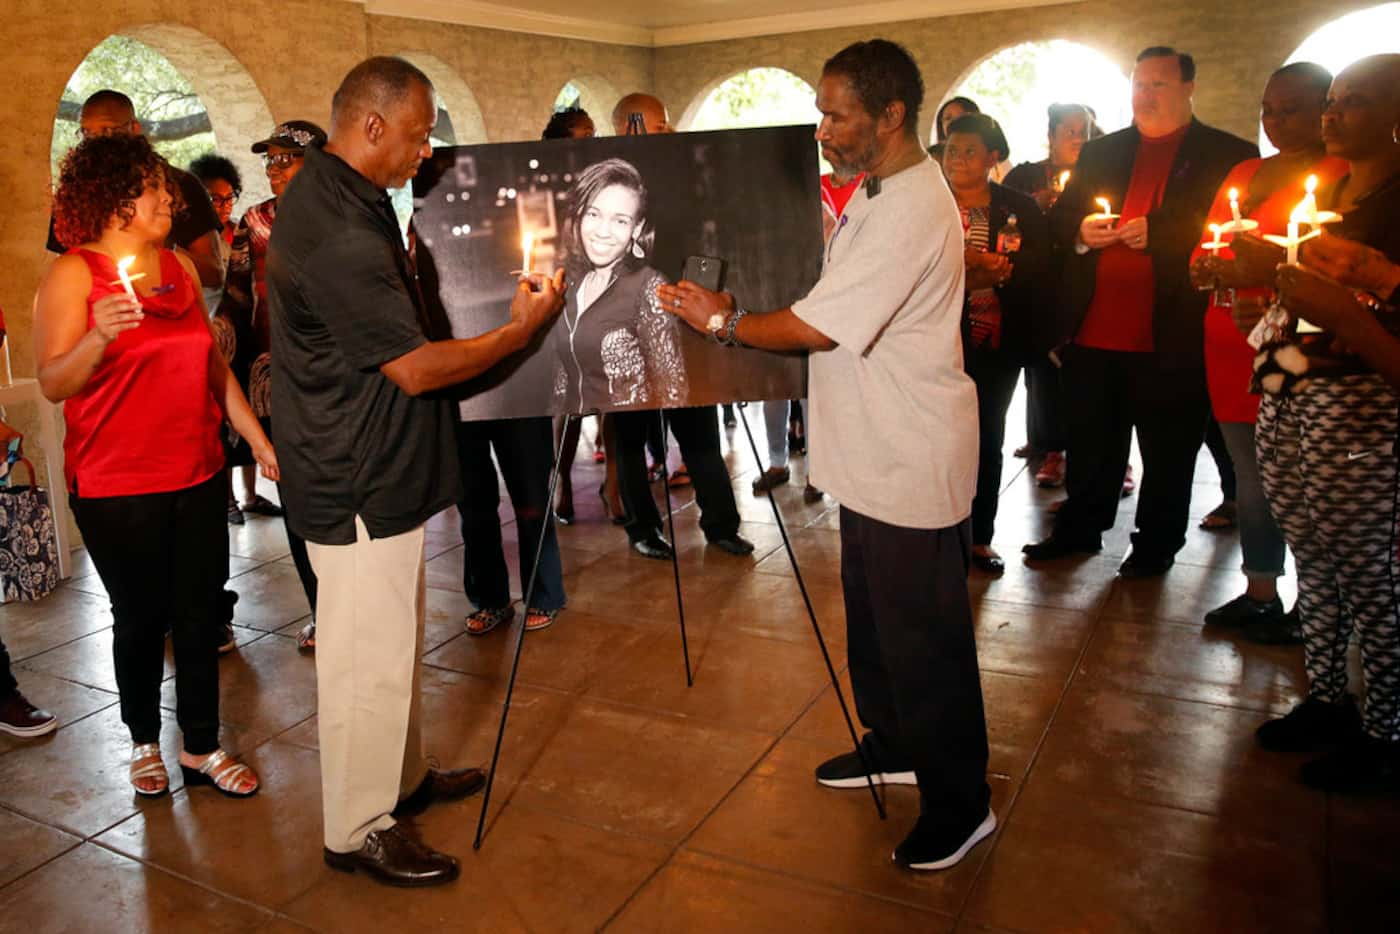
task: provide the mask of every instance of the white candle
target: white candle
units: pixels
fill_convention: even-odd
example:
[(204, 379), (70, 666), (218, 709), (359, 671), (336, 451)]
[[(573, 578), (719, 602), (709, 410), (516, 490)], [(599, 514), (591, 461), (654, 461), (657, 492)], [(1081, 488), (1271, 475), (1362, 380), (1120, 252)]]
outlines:
[(116, 264), (120, 281), (124, 289), (132, 299), (137, 299), (133, 284), (132, 279), (128, 272), (129, 267), (135, 262), (135, 256), (128, 256), (119, 260)]
[(1298, 261), (1298, 255), (1299, 239), (1298, 235), (1299, 229), (1299, 225), (1296, 219), (1291, 218), (1287, 226), (1287, 256), (1286, 261), (1288, 265), (1296, 265)]
[(1223, 244), (1221, 239), (1222, 229), (1221, 225), (1212, 223), (1207, 226), (1213, 236), (1213, 240), (1208, 246), (1209, 249), (1218, 250), (1222, 248)]
[(523, 274), (527, 276), (531, 275), (533, 244), (533, 236), (527, 233), (523, 236), (522, 241), (523, 260), (522, 269)]
[(1241, 222), (1242, 218), (1238, 198), (1238, 190), (1235, 188), (1230, 188), (1228, 194), (1229, 202), (1232, 213), (1233, 222), (1237, 227)]

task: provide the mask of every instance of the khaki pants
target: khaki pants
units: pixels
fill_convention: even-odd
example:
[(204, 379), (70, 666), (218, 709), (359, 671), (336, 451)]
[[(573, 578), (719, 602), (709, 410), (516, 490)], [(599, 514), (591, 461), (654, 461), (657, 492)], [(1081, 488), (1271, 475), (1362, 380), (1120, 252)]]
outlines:
[(390, 815), (397, 802), (418, 787), (427, 772), (421, 748), (419, 675), (423, 645), (426, 595), (423, 527), (389, 538), (371, 539), (363, 522), (356, 516), (357, 541), (352, 545), (330, 546), (308, 543), (308, 554), (318, 579), (316, 660), (325, 847), (338, 853), (358, 850), (369, 832), (388, 828), (396, 822)]

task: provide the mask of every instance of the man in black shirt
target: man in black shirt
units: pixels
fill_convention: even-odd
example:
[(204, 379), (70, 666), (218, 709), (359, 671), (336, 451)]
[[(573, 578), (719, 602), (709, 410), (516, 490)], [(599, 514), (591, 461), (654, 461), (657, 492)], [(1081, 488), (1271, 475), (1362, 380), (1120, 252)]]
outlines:
[[(184, 250), (194, 262), (203, 287), (213, 289), (222, 287), (225, 271), (218, 240), (222, 224), (202, 183), (191, 174), (171, 166), (179, 182), (182, 207), (173, 218), (168, 243)], [(142, 135), (143, 129), (136, 117), (133, 103), (125, 94), (105, 88), (94, 93), (85, 101), (80, 114), (80, 132), (83, 138), (111, 135)], [(62, 254), (67, 248), (56, 239), (51, 217), (46, 247), (50, 252)]]
[(345, 872), (360, 869), (391, 885), (432, 885), (457, 878), (458, 862), (403, 833), (393, 818), (441, 799), (468, 795), (485, 785), (481, 769), (443, 771), (428, 767), (422, 753), (418, 719), (418, 678), (424, 627), (424, 522), (461, 498), (452, 401), (436, 391), (479, 375), (523, 347), (562, 307), (562, 274), (533, 291), (523, 282), (512, 301), (510, 324), (468, 340), (435, 340), (386, 188), (404, 186), (431, 151), (429, 139), (437, 114), (432, 85), (420, 71), (401, 59), (380, 57), (364, 61), (348, 74), (333, 98), (331, 134), (323, 150), (307, 149), (304, 167), (282, 196), (265, 267), (272, 320), (274, 437), (283, 466), (282, 488), (292, 529), (303, 537), (320, 583), (317, 601), (317, 669), (326, 863)]

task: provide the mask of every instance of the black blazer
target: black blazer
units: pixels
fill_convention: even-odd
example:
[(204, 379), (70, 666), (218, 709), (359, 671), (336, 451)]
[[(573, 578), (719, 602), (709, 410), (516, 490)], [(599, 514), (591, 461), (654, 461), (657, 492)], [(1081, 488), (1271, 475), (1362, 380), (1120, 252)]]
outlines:
[(1020, 250), (1012, 258), (1012, 274), (1006, 283), (995, 289), (1002, 311), (1001, 350), (1022, 364), (1043, 351), (1039, 347), (1038, 333), (1042, 330), (1037, 321), (1037, 294), (1045, 290), (1050, 242), (1045, 216), (1032, 198), (1016, 190), (991, 182), (988, 212), (989, 240), (987, 252), (996, 251), (998, 234), (1013, 214), (1023, 238)]
[[(1196, 291), (1189, 282), (1189, 257), (1196, 246), (1218, 187), (1235, 164), (1259, 156), (1256, 145), (1192, 119), (1173, 163), (1160, 207), (1148, 215), (1148, 252), (1152, 260), (1155, 282), (1153, 326), (1154, 347), (1163, 368), (1203, 368), (1203, 323), (1208, 293)], [(1078, 332), (1095, 292), (1098, 250), (1076, 255), (1073, 248), (1083, 216), (1099, 210), (1093, 200), (1104, 196), (1114, 208), (1122, 208), (1130, 181), (1141, 134), (1134, 125), (1085, 144), (1069, 185), (1049, 214), (1051, 236), (1065, 257), (1062, 315), (1058, 338), (1069, 341)]]

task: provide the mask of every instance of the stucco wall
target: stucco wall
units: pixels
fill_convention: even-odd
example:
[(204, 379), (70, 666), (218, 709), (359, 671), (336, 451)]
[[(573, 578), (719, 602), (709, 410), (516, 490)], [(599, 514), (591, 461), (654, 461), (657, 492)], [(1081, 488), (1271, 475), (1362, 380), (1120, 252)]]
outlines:
[(667, 102), (674, 117), (679, 117), (702, 92), (727, 77), (751, 67), (768, 66), (788, 69), (815, 86), (824, 60), (850, 42), (878, 36), (901, 42), (913, 54), (923, 73), (928, 103), (922, 116), (921, 136), (927, 139), (936, 106), (975, 64), (1002, 48), (1029, 40), (1068, 39), (1095, 48), (1127, 72), (1141, 48), (1151, 45), (1171, 45), (1194, 54), (1198, 64), (1197, 113), (1204, 120), (1252, 139), (1257, 132), (1258, 95), (1268, 75), (1311, 33), (1336, 17), (1377, 4), (1355, 0), (1247, 0), (1230, 4), (1210, 0), (1091, 0), (1081, 3), (673, 47), (656, 50), (656, 90)]

